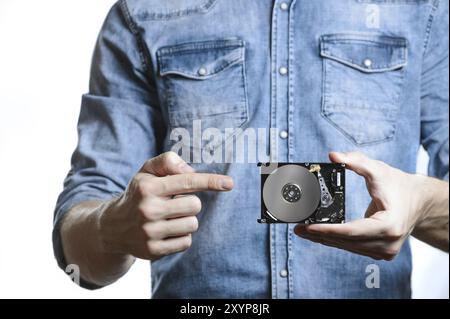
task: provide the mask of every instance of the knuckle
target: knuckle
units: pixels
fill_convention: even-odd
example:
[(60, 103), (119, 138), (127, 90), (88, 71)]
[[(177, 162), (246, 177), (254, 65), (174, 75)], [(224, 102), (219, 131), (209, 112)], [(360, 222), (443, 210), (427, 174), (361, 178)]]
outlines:
[(141, 181), (142, 177), (140, 174), (138, 174), (131, 178), (129, 185), (129, 189), (134, 190), (136, 190)]
[(189, 190), (194, 188), (195, 182), (195, 178), (193, 174), (186, 174), (184, 178), (183, 184), (183, 188), (186, 190)]
[(142, 203), (140, 203), (137, 207), (137, 211), (140, 217), (144, 217), (142, 218), (146, 219), (150, 212), (148, 207)]
[(170, 151), (163, 154), (162, 163), (163, 161), (163, 166), (168, 167), (172, 167), (170, 166), (176, 165), (179, 159), (178, 155), (174, 152), (172, 151)]
[(177, 159), (178, 157), (178, 156), (175, 152), (171, 151), (170, 151), (163, 153), (163, 158), (168, 162), (170, 162)]
[(160, 219), (160, 214), (158, 211), (156, 202), (152, 200), (150, 200), (145, 204), (143, 203), (139, 204), (138, 208), (137, 208), (140, 215), (142, 217), (146, 220), (152, 222), (156, 221)]
[(159, 194), (170, 194), (173, 185), (172, 185), (170, 181), (165, 178), (167, 177), (156, 177), (153, 181), (151, 188), (151, 193), (156, 195), (154, 196), (162, 196)]
[(157, 178), (155, 181), (155, 182), (152, 189), (152, 193), (160, 192), (161, 193), (168, 193), (168, 191), (170, 188), (170, 186), (168, 182), (163, 178)]
[(142, 227), (142, 228), (147, 239), (153, 239), (155, 234), (152, 223), (145, 223)]
[(159, 220), (160, 218), (160, 214), (155, 210), (152, 209), (148, 210), (145, 216), (146, 219), (151, 222), (155, 222)]
[(144, 197), (148, 195), (151, 191), (151, 184), (147, 182), (144, 178), (140, 177), (135, 177), (133, 180), (134, 189), (136, 193), (142, 197)]
[(208, 188), (211, 189), (218, 189), (219, 187), (219, 185), (218, 178), (215, 176), (212, 175), (208, 177)]
[(156, 240), (164, 237), (164, 231), (160, 226), (155, 223), (149, 222), (151, 223), (147, 223), (144, 227), (147, 238)]

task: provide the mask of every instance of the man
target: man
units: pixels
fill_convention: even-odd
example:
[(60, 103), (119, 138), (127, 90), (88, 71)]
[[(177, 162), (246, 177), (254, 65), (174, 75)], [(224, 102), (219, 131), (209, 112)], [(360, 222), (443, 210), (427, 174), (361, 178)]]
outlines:
[[(61, 267), (71, 264), (79, 264), (84, 287), (97, 288), (110, 284), (125, 274), (136, 258), (151, 259), (153, 297), (228, 298), (410, 298), (411, 255), (407, 238), (410, 234), (448, 252), (448, 183), (437, 179), (448, 180), (448, 1), (394, 0), (388, 2), (367, 0), (185, 0), (181, 1), (129, 0), (119, 2), (112, 8), (100, 33), (93, 60), (89, 93), (83, 97), (79, 126), (79, 143), (72, 160), (72, 167), (57, 205), (54, 234), (55, 252)], [(180, 131), (195, 134), (198, 119), (204, 128), (215, 128), (223, 133), (228, 128), (279, 129), (279, 135), (270, 134), (268, 148), (270, 157), (281, 162), (322, 162), (328, 160), (345, 163), (352, 172), (347, 175), (347, 224), (332, 225), (256, 224), (260, 209), (260, 176), (255, 163), (231, 161), (206, 163), (195, 154), (221, 154), (222, 146), (236, 137), (225, 133), (220, 142), (180, 143), (188, 145), (181, 157), (170, 151)], [(419, 145), (424, 146), (430, 156), (430, 174), (438, 179), (414, 175)], [(366, 285), (367, 269), (379, 269), (379, 285)]]

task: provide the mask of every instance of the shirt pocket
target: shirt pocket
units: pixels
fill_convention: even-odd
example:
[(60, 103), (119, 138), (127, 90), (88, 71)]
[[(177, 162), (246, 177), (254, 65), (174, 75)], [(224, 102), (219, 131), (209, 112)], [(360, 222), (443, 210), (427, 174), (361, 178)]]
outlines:
[[(157, 52), (159, 67), (159, 74), (162, 78), (163, 86), (162, 95), (168, 110), (168, 119), (170, 128), (186, 128), (192, 133), (194, 121), (200, 120), (202, 131), (206, 129), (218, 129), (227, 140), (235, 133), (236, 129), (242, 127), (248, 120), (248, 105), (246, 88), (245, 65), (245, 43), (237, 39), (230, 39), (190, 43), (161, 48)], [(217, 139), (211, 142), (202, 140), (201, 147), (209, 146), (210, 151), (225, 141)]]
[(365, 145), (387, 141), (393, 139), (395, 135), (397, 116), (400, 105), (400, 99), (404, 80), (404, 71), (407, 64), (407, 41), (403, 38), (379, 35), (361, 34), (336, 34), (322, 36), (320, 42), (320, 54), (323, 60), (323, 81), (322, 114), (330, 123), (357, 145)]

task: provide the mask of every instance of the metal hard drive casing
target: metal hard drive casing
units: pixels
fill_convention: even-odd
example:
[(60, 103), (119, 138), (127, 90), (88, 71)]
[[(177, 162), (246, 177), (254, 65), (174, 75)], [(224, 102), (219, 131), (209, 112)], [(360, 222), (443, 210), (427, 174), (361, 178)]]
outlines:
[(343, 223), (345, 219), (345, 165), (334, 163), (260, 163), (261, 183), (261, 217), (257, 222), (264, 223), (303, 223), (307, 224), (324, 223)]

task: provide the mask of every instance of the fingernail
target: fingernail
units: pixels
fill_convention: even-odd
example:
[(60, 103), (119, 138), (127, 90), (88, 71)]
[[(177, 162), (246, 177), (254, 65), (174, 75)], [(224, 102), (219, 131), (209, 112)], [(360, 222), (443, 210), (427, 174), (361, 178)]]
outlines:
[(232, 189), (234, 184), (232, 179), (230, 178), (222, 178), (220, 184), (222, 189), (225, 190), (230, 190)]

